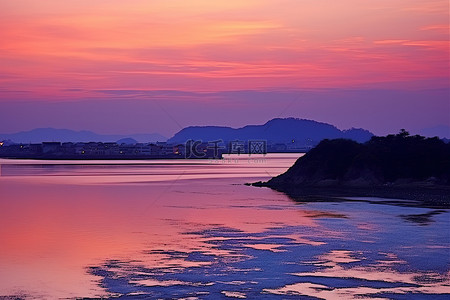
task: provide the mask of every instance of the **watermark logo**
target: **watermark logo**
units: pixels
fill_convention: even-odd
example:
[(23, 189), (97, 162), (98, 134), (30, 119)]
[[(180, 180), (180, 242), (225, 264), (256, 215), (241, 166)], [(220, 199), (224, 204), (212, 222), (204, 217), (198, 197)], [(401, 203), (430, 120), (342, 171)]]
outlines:
[(185, 158), (211, 158), (215, 159), (222, 158), (222, 154), (236, 154), (234, 155), (248, 154), (249, 156), (258, 154), (259, 155), (263, 155), (267, 154), (267, 141), (263, 140), (253, 140), (245, 141), (237, 140), (226, 143), (221, 139), (216, 140), (205, 142), (201, 140), (188, 140), (185, 144)]
[(220, 157), (222, 153), (222, 149), (223, 150), (227, 149), (223, 146), (222, 147), (223, 141), (224, 140), (217, 140), (213, 141), (209, 141), (207, 147), (207, 149), (212, 150), (213, 157), (216, 158)]
[(200, 140), (188, 140), (185, 145), (185, 158), (201, 158), (206, 157), (206, 154), (202, 146), (203, 142)]
[(249, 150), (249, 155), (256, 154), (267, 154), (267, 141), (263, 140), (252, 140), (248, 142), (249, 146), (248, 148)]
[(185, 158), (220, 158), (223, 152), (227, 148), (222, 145), (224, 144), (222, 140), (217, 140), (205, 142), (201, 140), (188, 140), (185, 145)]
[(244, 141), (231, 141), (229, 144), (229, 154), (241, 154), (245, 153), (245, 145)]

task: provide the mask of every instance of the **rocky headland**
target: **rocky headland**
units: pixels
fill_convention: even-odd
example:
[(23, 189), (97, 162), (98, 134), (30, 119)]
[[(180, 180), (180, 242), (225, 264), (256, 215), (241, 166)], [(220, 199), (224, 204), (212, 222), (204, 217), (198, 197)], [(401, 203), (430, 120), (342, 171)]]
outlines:
[(295, 198), (361, 196), (419, 200), (428, 206), (448, 207), (450, 203), (450, 145), (437, 138), (427, 138), (418, 135), (412, 136), (403, 129), (399, 134), (382, 137), (372, 137), (367, 143), (360, 143), (346, 139), (324, 140), (302, 157), (298, 159), (294, 165), (284, 173), (265, 182), (257, 182), (250, 185), (268, 187), (285, 193)]

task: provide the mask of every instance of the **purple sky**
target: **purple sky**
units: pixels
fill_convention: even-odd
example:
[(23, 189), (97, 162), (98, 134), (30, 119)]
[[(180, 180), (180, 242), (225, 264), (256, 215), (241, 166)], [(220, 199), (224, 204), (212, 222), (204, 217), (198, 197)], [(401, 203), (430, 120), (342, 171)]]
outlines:
[(449, 117), (450, 105), (448, 99), (449, 89), (406, 91), (377, 89), (365, 90), (349, 90), (329, 89), (325, 90), (285, 91), (241, 91), (202, 93), (167, 91), (101, 91), (99, 98), (73, 101), (19, 100), (3, 102), (0, 123), (1, 133), (9, 133), (41, 127), (67, 128), (77, 130), (91, 130), (99, 133), (110, 134), (152, 133), (156, 132), (169, 137), (182, 128), (191, 125), (219, 125), (239, 127), (249, 124), (262, 124), (272, 118), (283, 117), (295, 117), (311, 119), (330, 123), (342, 129), (353, 127), (361, 127), (380, 135), (397, 132), (402, 127), (414, 132), (439, 125), (449, 125)]
[(157, 132), (169, 137), (183, 127), (191, 125), (225, 125), (235, 127), (251, 124), (262, 124), (275, 117), (307, 118), (330, 123), (340, 128), (361, 127), (381, 135), (405, 128), (413, 132), (440, 125), (450, 126), (449, 73), (449, 0), (245, 0), (153, 0), (95, 0), (62, 1), (58, 0), (0, 0), (0, 133), (10, 133), (42, 127), (62, 128), (120, 134)]

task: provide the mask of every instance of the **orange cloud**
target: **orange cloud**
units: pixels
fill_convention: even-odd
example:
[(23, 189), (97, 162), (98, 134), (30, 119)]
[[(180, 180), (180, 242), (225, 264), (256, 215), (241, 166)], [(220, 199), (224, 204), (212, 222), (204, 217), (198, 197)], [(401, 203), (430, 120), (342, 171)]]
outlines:
[(133, 88), (204, 90), (252, 89), (286, 87), (292, 88), (349, 87), (354, 86), (448, 77), (448, 73), (443, 66), (448, 66), (448, 43), (441, 33), (448, 29), (443, 20), (448, 20), (448, 2), (437, 0), (364, 1), (348, 0), (337, 1), (257, 0), (243, 1), (229, 0), (205, 1), (159, 0), (149, 1), (137, 0), (130, 3), (118, 0), (78, 1), (65, 2), (53, 0), (36, 1), (26, 0), (8, 1), (0, 0), (0, 26), (3, 30), (0, 45), (0, 87), (4, 90), (22, 90), (64, 97), (62, 90), (81, 87), (86, 89)]

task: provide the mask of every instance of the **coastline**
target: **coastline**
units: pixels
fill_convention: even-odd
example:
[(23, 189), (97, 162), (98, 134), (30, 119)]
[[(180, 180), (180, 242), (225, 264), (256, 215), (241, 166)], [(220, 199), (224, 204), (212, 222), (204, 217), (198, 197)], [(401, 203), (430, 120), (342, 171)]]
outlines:
[(273, 178), (266, 182), (255, 182), (252, 186), (268, 187), (286, 194), (295, 200), (300, 198), (314, 200), (326, 198), (361, 197), (408, 200), (413, 203), (408, 204), (430, 207), (450, 208), (450, 145), (436, 137), (428, 138), (418, 135), (412, 136), (405, 130), (401, 130), (399, 134), (382, 137), (372, 137), (370, 141), (363, 144), (344, 139), (324, 140), (309, 152), (297, 160), (294, 165), (284, 173)]
[(256, 187), (266, 187), (276, 191), (284, 193), (296, 202), (331, 202), (354, 201), (348, 198), (366, 197), (369, 198), (381, 198), (385, 201), (365, 201), (374, 203), (404, 206), (412, 206), (434, 208), (450, 209), (450, 186), (434, 185), (425, 185), (421, 183), (397, 185), (351, 186), (336, 185), (330, 186), (298, 186), (276, 185), (265, 182), (246, 183), (246, 185)]
[[(127, 155), (114, 156), (96, 155), (64, 155), (60, 156), (52, 155), (46, 155), (38, 156), (32, 155), (34, 156), (0, 156), (0, 159), (23, 160), (56, 160), (54, 161), (63, 160), (72, 160), (76, 161), (89, 160), (142, 160), (155, 160), (172, 159), (176, 160), (193, 159), (201, 159), (205, 160), (207, 159), (211, 159), (211, 157), (191, 157), (187, 158), (179, 155), (175, 156), (151, 156), (151, 157), (143, 155), (142, 156), (136, 155), (129, 156)], [(216, 159), (223, 159), (221, 158), (213, 158)]]

